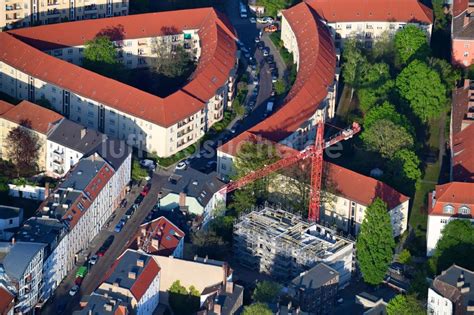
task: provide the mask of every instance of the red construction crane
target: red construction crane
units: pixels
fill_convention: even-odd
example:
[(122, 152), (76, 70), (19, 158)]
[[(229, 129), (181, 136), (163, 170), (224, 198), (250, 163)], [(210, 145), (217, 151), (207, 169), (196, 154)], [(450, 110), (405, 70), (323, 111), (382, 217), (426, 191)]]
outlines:
[(242, 177), (235, 181), (229, 183), (220, 190), (223, 193), (228, 193), (244, 186), (249, 183), (261, 178), (281, 169), (289, 166), (299, 161), (311, 158), (311, 186), (308, 217), (309, 220), (319, 222), (320, 216), (320, 200), (323, 164), (323, 150), (341, 141), (349, 139), (354, 135), (360, 132), (361, 128), (359, 124), (354, 122), (351, 127), (344, 129), (326, 141), (324, 138), (324, 122), (319, 122), (317, 128), (315, 143), (294, 155), (283, 158), (261, 169), (252, 172)]

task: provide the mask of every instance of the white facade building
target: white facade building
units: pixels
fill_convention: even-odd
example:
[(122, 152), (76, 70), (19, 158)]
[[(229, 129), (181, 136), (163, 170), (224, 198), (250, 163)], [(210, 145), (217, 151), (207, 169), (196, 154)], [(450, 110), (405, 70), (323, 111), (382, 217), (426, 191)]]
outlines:
[(21, 208), (6, 206), (0, 205), (0, 240), (8, 241), (12, 237), (14, 233), (8, 230), (18, 228), (22, 224), (23, 220), (23, 209)]

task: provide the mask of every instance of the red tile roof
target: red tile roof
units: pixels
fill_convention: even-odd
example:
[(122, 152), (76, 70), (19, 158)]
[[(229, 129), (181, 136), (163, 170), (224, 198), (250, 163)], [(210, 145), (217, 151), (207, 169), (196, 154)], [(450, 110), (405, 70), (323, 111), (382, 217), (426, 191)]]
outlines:
[(179, 244), (180, 240), (184, 238), (185, 233), (170, 221), (164, 217), (159, 217), (159, 218), (141, 225), (132, 241), (130, 243), (129, 248), (135, 249), (139, 249), (138, 240), (139, 236), (141, 238), (141, 242), (143, 242), (144, 236), (142, 233), (142, 229), (145, 229), (147, 234), (155, 232), (152, 238), (159, 239), (159, 247), (157, 248), (153, 247), (151, 242), (149, 246), (147, 253), (155, 255), (167, 256), (172, 255), (175, 250)]
[[(462, 206), (466, 206), (470, 208), (471, 212), (471, 216), (474, 215), (474, 183), (455, 182), (451, 182), (446, 184), (441, 185), (437, 185), (435, 191), (435, 197), (434, 207), (431, 198), (430, 199), (429, 215), (441, 215), (452, 216), (457, 214), (458, 209)], [(443, 213), (443, 209), (445, 205), (450, 205), (454, 207), (454, 214), (447, 214)]]
[(452, 179), (456, 181), (474, 182), (474, 124), (472, 124), (467, 127), (453, 136), (452, 151), (453, 156), (452, 163)]
[[(231, 70), (234, 66), (236, 48), (234, 31), (220, 14), (211, 8), (153, 13), (49, 25), (23, 29), (0, 33), (0, 60), (19, 70), (40, 79), (129, 114), (166, 127), (186, 118), (204, 108), (204, 103), (215, 94), (217, 89), (225, 84)], [(197, 29), (198, 31), (202, 54), (197, 68), (190, 81), (181, 89), (164, 98), (158, 97), (114, 80), (102, 76), (51, 56), (41, 51), (61, 47), (83, 45), (85, 41), (92, 39), (105, 29), (122, 28), (123, 40), (157, 36), (170, 32), (179, 33), (185, 30)]]
[(324, 20), (331, 22), (369, 22), (386, 21), (409, 22), (420, 22), (428, 24), (433, 24), (433, 15), (432, 10), (417, 0), (305, 0)]
[(14, 107), (14, 105), (4, 101), (0, 100), (0, 115), (1, 115), (8, 111)]
[(452, 2), (452, 6), (453, 16), (455, 17), (457, 16), (466, 10), (469, 6), (469, 0), (453, 0)]
[(6, 289), (2, 286), (0, 286), (0, 314), (8, 314), (11, 309), (13, 309), (14, 305), (14, 295), (12, 294)]
[(31, 129), (35, 131), (46, 135), (48, 131), (52, 124), (64, 118), (63, 116), (53, 111), (27, 101), (21, 101), (18, 105), (14, 106), (9, 110), (0, 115), (0, 119), (1, 118), (8, 120), (17, 124), (19, 124), (24, 120), (28, 120), (31, 124)]
[(451, 116), (452, 120), (451, 123), (451, 131), (453, 135), (459, 132), (467, 125), (474, 122), (474, 120), (470, 120), (466, 119), (469, 108), (469, 103), (471, 91), (470, 90), (470, 80), (465, 80), (463, 87), (458, 88), (453, 91), (452, 102), (452, 107)]
[(161, 269), (158, 265), (154, 258), (150, 258), (148, 262), (133, 285), (130, 290), (138, 302), (141, 298), (145, 293)]
[(405, 196), (386, 184), (371, 177), (366, 176), (329, 162), (325, 162), (325, 166), (327, 169), (327, 174), (329, 181), (329, 185), (336, 195), (341, 195), (353, 201), (366, 206), (372, 203), (377, 196), (387, 203), (389, 209), (392, 209), (404, 202), (408, 201), (409, 197)]

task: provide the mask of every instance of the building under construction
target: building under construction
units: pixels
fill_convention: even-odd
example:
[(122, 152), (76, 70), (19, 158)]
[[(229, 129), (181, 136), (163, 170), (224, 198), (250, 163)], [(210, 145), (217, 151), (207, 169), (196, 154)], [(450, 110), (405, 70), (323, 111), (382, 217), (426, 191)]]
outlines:
[(334, 231), (320, 225), (308, 222), (296, 215), (280, 209), (266, 207), (260, 210), (254, 211), (241, 217), (239, 222), (234, 227), (234, 256), (241, 265), (270, 275), (279, 280), (286, 281), (295, 277), (319, 263), (324, 262), (340, 273), (340, 286), (347, 284), (350, 280), (354, 262), (354, 242), (337, 235)]

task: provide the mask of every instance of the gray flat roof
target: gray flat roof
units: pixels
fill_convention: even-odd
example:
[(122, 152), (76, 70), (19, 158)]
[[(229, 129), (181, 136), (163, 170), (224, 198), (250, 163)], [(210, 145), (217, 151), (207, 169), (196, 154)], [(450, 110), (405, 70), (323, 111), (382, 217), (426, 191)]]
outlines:
[[(131, 250), (127, 250), (120, 258), (112, 273), (105, 282), (110, 283), (108, 284), (118, 283), (120, 287), (130, 290), (136, 281), (140, 280), (140, 276), (143, 271), (152, 258), (153, 257)], [(137, 260), (143, 260), (143, 267), (137, 266)], [(129, 278), (129, 272), (135, 272), (135, 279)]]
[(50, 133), (48, 136), (48, 140), (52, 141), (66, 147), (81, 153), (86, 154), (90, 152), (96, 148), (102, 141), (106, 136), (99, 132), (82, 126), (72, 121), (67, 119), (63, 119)]
[(326, 283), (339, 276), (339, 274), (337, 271), (323, 263), (320, 263), (315, 266), (307, 271), (304, 272), (297, 277), (292, 280), (292, 284), (299, 287), (310, 288), (315, 289), (320, 287), (326, 284)]
[[(78, 315), (89, 315), (91, 311), (92, 314), (103, 315), (113, 315), (117, 310), (119, 306), (127, 307), (127, 304), (122, 301), (118, 301), (118, 300), (111, 296), (100, 295), (95, 293), (90, 294), (92, 295), (87, 295), (82, 298), (81, 302), (87, 303), (87, 305), (82, 309), (73, 313), (73, 314)], [(111, 310), (109, 312), (105, 307), (109, 306)]]
[(39, 243), (21, 242), (16, 242), (11, 248), (9, 252), (5, 257), (3, 261), (3, 266), (7, 275), (15, 279), (20, 279), (23, 275), (28, 266), (31, 261), (37, 254), (46, 244)]

